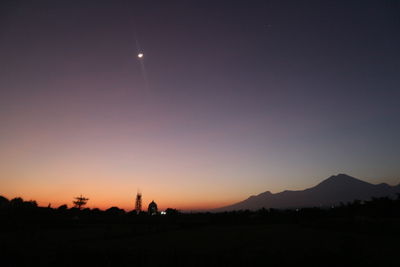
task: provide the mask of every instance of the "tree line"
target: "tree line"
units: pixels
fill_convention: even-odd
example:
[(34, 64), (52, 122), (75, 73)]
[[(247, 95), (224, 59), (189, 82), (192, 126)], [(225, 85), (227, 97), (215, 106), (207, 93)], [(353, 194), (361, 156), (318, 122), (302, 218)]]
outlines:
[[(192, 216), (196, 215), (208, 216), (218, 218), (222, 217), (233, 218), (239, 217), (256, 219), (259, 218), (278, 218), (313, 217), (317, 218), (328, 217), (370, 217), (400, 217), (400, 192), (396, 198), (384, 197), (376, 198), (372, 198), (366, 201), (356, 200), (346, 203), (341, 203), (337, 205), (328, 207), (313, 207), (303, 208), (283, 209), (263, 208), (255, 211), (245, 210), (230, 211), (214, 213), (210, 212), (183, 213), (176, 209), (170, 208), (166, 209), (165, 214), (170, 215)], [(14, 198), (10, 200), (3, 196), (0, 196), (0, 211), (5, 212), (15, 212), (19, 213), (39, 211), (50, 211), (56, 214), (85, 215), (85, 216), (105, 214), (117, 216), (132, 215), (145, 215), (144, 211), (139, 214), (137, 214), (135, 210), (129, 211), (116, 207), (111, 207), (105, 210), (85, 208), (84, 207), (89, 199), (81, 196), (75, 198), (73, 202), (74, 206), (70, 207), (66, 204), (53, 208), (50, 204), (46, 207), (39, 207), (36, 201), (32, 200), (26, 201), (19, 197)]]

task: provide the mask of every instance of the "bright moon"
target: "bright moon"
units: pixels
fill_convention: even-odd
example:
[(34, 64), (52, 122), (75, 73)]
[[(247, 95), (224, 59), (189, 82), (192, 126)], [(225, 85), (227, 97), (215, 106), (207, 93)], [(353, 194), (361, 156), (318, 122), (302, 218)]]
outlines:
[(139, 53), (138, 56), (138, 58), (143, 58), (144, 54), (143, 53)]

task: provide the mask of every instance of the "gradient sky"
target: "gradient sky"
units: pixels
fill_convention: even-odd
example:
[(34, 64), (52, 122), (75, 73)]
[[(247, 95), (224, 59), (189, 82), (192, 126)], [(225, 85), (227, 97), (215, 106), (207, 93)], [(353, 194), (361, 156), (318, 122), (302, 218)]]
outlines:
[[(193, 209), (219, 207), (268, 190), (273, 192), (310, 187), (333, 174), (345, 173), (373, 183), (399, 184), (400, 177), (400, 1), (81, 1), (53, 1), (0, 1), (0, 195), (37, 200), (40, 205), (72, 205), (72, 197), (82, 194), (90, 198), (87, 206), (103, 208), (116, 206), (130, 210), (134, 208), (134, 200), (138, 188), (142, 191), (145, 205), (154, 199), (161, 208)], [(135, 34), (144, 54), (145, 77), (138, 59)]]

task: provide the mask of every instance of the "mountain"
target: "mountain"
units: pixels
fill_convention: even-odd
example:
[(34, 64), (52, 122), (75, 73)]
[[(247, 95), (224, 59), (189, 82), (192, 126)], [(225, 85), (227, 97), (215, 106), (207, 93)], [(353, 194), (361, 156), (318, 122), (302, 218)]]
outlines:
[(298, 191), (290, 191), (288, 190), (274, 194), (267, 191), (256, 196), (252, 196), (245, 200), (232, 205), (213, 210), (219, 213), (219, 211), (242, 210), (248, 209), (253, 210), (264, 208), (290, 208), (331, 206), (342, 202), (344, 203), (356, 200), (368, 200), (373, 197), (396, 196), (396, 193), (400, 193), (400, 184), (396, 186), (391, 186), (384, 183), (374, 185), (344, 174), (340, 174), (329, 177), (314, 187)]

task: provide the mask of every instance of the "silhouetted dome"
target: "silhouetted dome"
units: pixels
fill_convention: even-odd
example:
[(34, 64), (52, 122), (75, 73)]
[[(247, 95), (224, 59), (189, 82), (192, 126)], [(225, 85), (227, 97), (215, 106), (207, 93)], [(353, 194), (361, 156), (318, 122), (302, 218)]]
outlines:
[(158, 211), (158, 209), (157, 205), (154, 201), (154, 200), (149, 204), (148, 209), (148, 213), (151, 215), (156, 215)]

